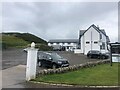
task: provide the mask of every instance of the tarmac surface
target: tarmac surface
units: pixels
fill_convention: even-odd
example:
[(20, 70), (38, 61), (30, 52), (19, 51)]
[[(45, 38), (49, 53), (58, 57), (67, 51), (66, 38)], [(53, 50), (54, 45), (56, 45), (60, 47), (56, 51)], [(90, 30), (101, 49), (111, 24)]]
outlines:
[[(5, 88), (63, 88), (60, 86), (55, 86), (40, 84), (35, 84), (28, 82), (26, 82), (25, 77), (26, 71), (27, 53), (22, 50), (24, 49), (9, 49), (7, 50), (3, 50), (2, 55), (2, 87)], [(85, 55), (81, 54), (75, 54), (72, 52), (56, 52), (60, 55), (65, 58), (69, 60), (71, 66), (72, 65), (78, 64), (94, 61), (98, 60), (96, 59), (88, 59)], [(37, 68), (42, 70), (44, 68)]]
[(36, 84), (28, 82), (25, 81), (25, 67), (27, 66), (23, 65), (17, 65), (19, 66), (15, 66), (7, 69), (2, 70), (2, 88), (57, 88), (60, 86), (55, 86), (40, 84)]

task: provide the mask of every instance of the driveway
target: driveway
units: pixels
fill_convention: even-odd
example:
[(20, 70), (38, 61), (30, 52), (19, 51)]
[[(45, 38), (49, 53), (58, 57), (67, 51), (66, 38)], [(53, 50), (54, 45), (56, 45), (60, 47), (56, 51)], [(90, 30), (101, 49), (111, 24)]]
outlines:
[(25, 77), (25, 67), (27, 66), (23, 65), (18, 65), (16, 66), (2, 70), (2, 88), (61, 88), (61, 86), (55, 86), (53, 85), (54, 86), (50, 85), (40, 84), (36, 84), (28, 82), (26, 84)]
[(10, 49), (4, 50), (2, 52), (2, 69), (5, 69), (15, 66), (22, 64), (20, 65), (26, 65), (27, 60), (26, 62), (27, 57), (27, 54), (22, 50), (24, 49), (12, 49), (14, 48)]
[(86, 55), (80, 54), (74, 54), (74, 52), (57, 52), (59, 55), (67, 59), (68, 61), (69, 59), (70, 65), (82, 64), (83, 63), (90, 62), (99, 61), (101, 59), (88, 59)]
[[(3, 83), (2, 83), (3, 88), (54, 88), (52, 87), (56, 88), (57, 87), (58, 89), (58, 86), (52, 86), (39, 84), (27, 83), (26, 84), (25, 77), (25, 71), (27, 55), (26, 52), (25, 52), (21, 49), (9, 49), (7, 50), (3, 50), (2, 55), (2, 79)], [(87, 59), (87, 57), (82, 54), (75, 54), (72, 52), (56, 52), (60, 55), (65, 58), (69, 60), (71, 66), (72, 65), (83, 63), (85, 63), (91, 61), (96, 61), (96, 59)], [(40, 69), (44, 69), (42, 68), (37, 68)]]
[[(22, 50), (24, 49), (6, 49), (8, 50), (3, 50), (2, 53), (2, 69), (6, 69), (14, 66), (21, 65), (26, 65), (27, 59), (27, 53)], [(71, 66), (72, 65), (84, 63), (91, 61), (96, 61), (99, 59), (87, 59), (87, 58), (85, 55), (81, 54), (75, 54), (72, 52), (57, 51), (54, 51), (63, 57), (69, 60)]]

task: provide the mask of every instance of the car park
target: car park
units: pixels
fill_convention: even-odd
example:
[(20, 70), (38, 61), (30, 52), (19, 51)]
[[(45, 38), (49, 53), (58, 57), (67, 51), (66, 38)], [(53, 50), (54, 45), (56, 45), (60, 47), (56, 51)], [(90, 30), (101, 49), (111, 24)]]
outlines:
[(87, 57), (90, 58), (105, 59), (108, 59), (109, 57), (109, 53), (101, 53), (100, 51), (96, 50), (91, 50), (87, 53)]
[(38, 52), (38, 59), (37, 63), (38, 61), (38, 66), (41, 67), (47, 67), (55, 69), (54, 68), (64, 67), (68, 67), (69, 65), (69, 61), (66, 59), (62, 57), (56, 53), (40, 52)]

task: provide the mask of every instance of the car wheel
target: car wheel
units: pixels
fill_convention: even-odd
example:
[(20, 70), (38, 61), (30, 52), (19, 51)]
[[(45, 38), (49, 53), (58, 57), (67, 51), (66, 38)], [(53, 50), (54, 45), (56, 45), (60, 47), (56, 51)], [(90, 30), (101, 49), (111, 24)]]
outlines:
[(101, 59), (99, 55), (98, 58), (99, 59)]
[(38, 64), (39, 67), (43, 66), (42, 65), (41, 61), (39, 61)]
[(53, 64), (52, 67), (52, 69), (56, 69), (57, 68), (56, 64)]
[(92, 56), (90, 55), (87, 57), (92, 58)]

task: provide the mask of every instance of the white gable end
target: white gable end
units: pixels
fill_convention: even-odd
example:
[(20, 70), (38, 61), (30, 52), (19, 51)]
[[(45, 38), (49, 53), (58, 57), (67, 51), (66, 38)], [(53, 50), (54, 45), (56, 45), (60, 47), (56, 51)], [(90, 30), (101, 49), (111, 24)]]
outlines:
[(85, 31), (83, 35), (82, 33), (80, 39), (81, 47), (81, 51), (82, 53), (86, 54), (89, 52), (87, 51), (94, 50), (98, 50), (102, 52), (107, 52), (108, 51), (107, 48), (107, 42), (106, 35), (98, 28), (94, 25), (91, 25), (86, 31), (84, 30)]
[(85, 32), (84, 37), (84, 50), (85, 48), (84, 53), (87, 54), (88, 52), (89, 51), (94, 49), (95, 50), (100, 50), (99, 43), (99, 32), (92, 27), (90, 28)]

